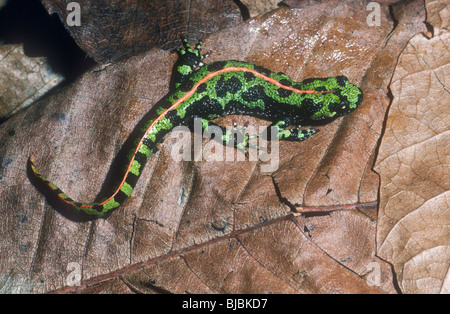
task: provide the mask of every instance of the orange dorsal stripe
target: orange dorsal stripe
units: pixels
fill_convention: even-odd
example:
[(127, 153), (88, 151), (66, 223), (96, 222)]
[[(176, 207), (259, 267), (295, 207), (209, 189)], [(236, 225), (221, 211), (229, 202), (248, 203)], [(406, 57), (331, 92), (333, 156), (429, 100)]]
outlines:
[[(227, 67), (220, 70), (210, 73), (196, 83), (192, 89), (180, 98), (171, 106), (160, 114), (151, 124), (147, 129), (143, 136), (140, 140), (130, 161), (125, 175), (120, 184), (114, 193), (107, 199), (96, 205), (103, 205), (105, 204), (115, 197), (122, 187), (125, 182), (134, 160), (134, 157), (139, 150), (141, 146), (143, 141), (152, 128), (170, 111), (177, 107), (195, 93), (198, 87), (212, 78), (220, 74), (227, 72), (235, 72), (240, 71), (253, 73), (254, 75), (279, 87), (288, 90), (292, 91), (296, 93), (305, 94), (320, 94), (334, 92), (332, 91), (299, 90), (289, 86), (284, 85), (275, 79), (262, 74), (255, 70), (243, 67)], [(91, 208), (94, 206), (90, 204), (80, 206), (83, 208)]]

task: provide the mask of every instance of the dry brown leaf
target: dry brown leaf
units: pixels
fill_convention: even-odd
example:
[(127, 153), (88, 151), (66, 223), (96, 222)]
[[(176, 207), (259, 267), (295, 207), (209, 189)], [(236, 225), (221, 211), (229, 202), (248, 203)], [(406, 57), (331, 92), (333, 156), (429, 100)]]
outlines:
[(438, 35), (442, 32), (448, 32), (450, 25), (450, 1), (446, 0), (426, 0), (427, 16), (427, 22), (433, 26), (434, 31), (434, 35)]
[(25, 56), (22, 45), (0, 45), (0, 121), (5, 120), (19, 110), (27, 107), (58, 84), (63, 80), (62, 76), (53, 72), (50, 68), (45, 58), (32, 58)]
[(237, 4), (231, 0), (154, 0), (150, 1), (130, 0), (81, 0), (75, 1), (80, 7), (80, 26), (71, 26), (67, 24), (67, 20), (74, 9), (68, 9), (68, 2), (64, 0), (40, 0), (50, 14), (57, 13), (65, 27), (80, 47), (98, 63), (116, 62), (136, 55), (154, 47), (158, 47), (168, 50), (178, 46), (181, 36), (193, 41), (203, 39), (208, 35), (221, 29), (235, 25), (242, 21), (241, 13)]
[(249, 11), (250, 17), (254, 17), (258, 15), (262, 15), (275, 9), (278, 8), (278, 3), (281, 1), (277, 0), (241, 0), (242, 4), (246, 6)]
[[(320, 128), (320, 132), (304, 143), (280, 143), (280, 165), (274, 173), (262, 173), (260, 162), (176, 162), (169, 156), (175, 140), (168, 135), (157, 154), (150, 159), (130, 199), (107, 219), (85, 222), (72, 221), (62, 214), (30, 183), (25, 166), (29, 153), (34, 153), (38, 168), (71, 197), (81, 201), (93, 201), (109, 172), (114, 172), (117, 155), (125, 140), (142, 117), (167, 91), (171, 69), (176, 57), (168, 52), (154, 50), (110, 66), (96, 68), (56, 94), (37, 103), (0, 126), (0, 185), (1, 232), (9, 239), (0, 243), (0, 272), (6, 276), (10, 288), (27, 279), (25, 289), (32, 292), (88, 292), (263, 293), (396, 293), (389, 264), (375, 256), (376, 207), (378, 179), (371, 169), (388, 102), (387, 88), (398, 55), (412, 36), (423, 29), (424, 11), (420, 1), (408, 3), (395, 10), (399, 24), (395, 29), (387, 6), (383, 7), (381, 27), (375, 28), (367, 26), (365, 8), (357, 1), (344, 3), (336, 0), (330, 7), (316, 2), (307, 10), (278, 9), (271, 14), (214, 34), (205, 41), (204, 49), (211, 52), (207, 62), (232, 58), (256, 63), (277, 72), (281, 71), (296, 79), (345, 75), (363, 89), (365, 100), (360, 108), (352, 114)], [(248, 117), (237, 116), (222, 119), (221, 123), (228, 126), (234, 120), (258, 125), (258, 120)], [(71, 276), (77, 264), (81, 273), (79, 286), (71, 286)]]
[[(380, 174), (381, 181), (379, 217), (377, 240), (379, 256), (393, 264), (398, 277), (399, 285), (404, 293), (448, 293), (450, 289), (450, 277), (449, 273), (450, 259), (450, 170), (450, 81), (450, 32), (436, 32), (441, 34), (430, 39), (421, 34), (412, 38), (401, 55), (390, 86), (394, 97), (386, 123), (386, 128), (377, 158), (376, 169)], [(435, 2), (433, 6), (427, 3), (428, 10), (441, 7)], [(440, 12), (430, 12), (429, 16), (438, 16)]]

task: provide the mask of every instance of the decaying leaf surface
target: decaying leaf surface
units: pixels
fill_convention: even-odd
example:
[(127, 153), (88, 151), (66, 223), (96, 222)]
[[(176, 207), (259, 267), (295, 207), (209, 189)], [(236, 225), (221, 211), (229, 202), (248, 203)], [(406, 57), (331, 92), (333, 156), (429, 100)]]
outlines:
[(63, 77), (53, 72), (50, 68), (45, 58), (30, 58), (25, 56), (22, 45), (0, 45), (0, 121), (6, 119), (19, 110), (28, 106), (55, 86), (62, 81)]
[(68, 9), (68, 2), (61, 0), (40, 0), (50, 14), (57, 13), (65, 27), (81, 48), (98, 63), (116, 62), (136, 55), (154, 47), (158, 47), (169, 50), (177, 46), (182, 35), (192, 41), (203, 39), (209, 34), (224, 28), (237, 24), (243, 20), (238, 6), (231, 0), (211, 0), (207, 1), (193, 0), (83, 0), (75, 1), (80, 7), (80, 16), (81, 20), (79, 26), (68, 25), (67, 20), (72, 21), (73, 8)]
[(443, 32), (448, 32), (450, 25), (450, 5), (449, 1), (445, 0), (426, 0), (427, 16), (427, 20), (433, 27), (436, 36)]
[(275, 9), (278, 8), (278, 4), (281, 1), (277, 0), (241, 0), (242, 4), (246, 6), (249, 11), (249, 16), (254, 17), (258, 15), (262, 15)]
[[(116, 170), (115, 157), (141, 117), (167, 92), (171, 68), (177, 56), (161, 50), (153, 50), (109, 66), (98, 67), (58, 93), (40, 101), (0, 126), (0, 145), (1, 175), (0, 207), (3, 218), (0, 222), (0, 229), (9, 240), (0, 242), (0, 269), (9, 283), (26, 282), (28, 292), (131, 292), (220, 293), (396, 293), (389, 264), (375, 256), (376, 209), (378, 178), (371, 170), (388, 102), (387, 88), (398, 55), (412, 36), (422, 30), (425, 11), (419, 0), (397, 8), (398, 27), (391, 21), (388, 7), (383, 7), (381, 27), (375, 28), (367, 26), (365, 9), (358, 1), (345, 3), (335, 1), (328, 6), (314, 2), (308, 10), (279, 9), (270, 14), (213, 34), (205, 40), (204, 50), (211, 52), (206, 62), (233, 58), (253, 62), (277, 72), (281, 71), (298, 81), (311, 77), (345, 75), (364, 91), (365, 102), (356, 112), (320, 128), (320, 132), (303, 143), (280, 143), (279, 165), (274, 172), (262, 172), (263, 162), (247, 161), (211, 162), (176, 162), (170, 154), (177, 141), (169, 135), (144, 169), (131, 198), (108, 218), (87, 222), (75, 221), (53, 206), (30, 181), (26, 170), (27, 158), (33, 152), (39, 170), (73, 198), (82, 201), (93, 201), (107, 177)], [(222, 125), (243, 124), (258, 125), (263, 122), (250, 117), (236, 116), (219, 120)], [(81, 280), (72, 287), (73, 268), (67, 265), (79, 265)]]
[[(450, 289), (449, 271), (450, 261), (450, 170), (450, 80), (450, 32), (439, 30), (434, 38), (427, 38), (422, 33), (412, 38), (401, 55), (390, 86), (394, 97), (386, 123), (386, 129), (381, 144), (376, 166), (381, 178), (379, 220), (377, 235), (378, 255), (392, 263), (398, 276), (399, 285), (404, 293), (447, 293)], [(431, 7), (427, 6), (428, 12), (434, 8), (443, 8), (435, 2)], [(439, 12), (430, 11), (430, 16), (438, 16)]]

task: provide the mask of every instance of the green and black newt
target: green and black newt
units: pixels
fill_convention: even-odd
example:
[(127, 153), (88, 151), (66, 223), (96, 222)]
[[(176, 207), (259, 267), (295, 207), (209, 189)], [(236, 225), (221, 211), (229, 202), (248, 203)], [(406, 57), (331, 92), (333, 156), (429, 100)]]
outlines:
[[(255, 64), (230, 60), (204, 64), (200, 41), (192, 49), (186, 40), (183, 40), (183, 48), (177, 50), (179, 57), (175, 64), (171, 83), (172, 91), (157, 103), (155, 113), (146, 123), (139, 133), (130, 152), (120, 180), (110, 196), (99, 202), (83, 203), (75, 201), (62, 192), (58, 187), (39, 173), (31, 156), (30, 160), (31, 170), (37, 178), (51, 189), (54, 194), (76, 212), (82, 212), (93, 217), (104, 217), (120, 206), (130, 196), (149, 157), (157, 150), (157, 146), (171, 130), (180, 125), (186, 125), (195, 118), (201, 119), (203, 131), (207, 131), (212, 126), (223, 128), (210, 121), (226, 115), (235, 114), (256, 116), (273, 122), (271, 126), (278, 128), (279, 140), (302, 141), (316, 133), (316, 129), (301, 129), (297, 127), (304, 122), (321, 120), (328, 121), (348, 114), (353, 111), (361, 104), (363, 97), (362, 91), (344, 76), (324, 78), (307, 79), (301, 82), (295, 82), (284, 73), (275, 73)], [(225, 145), (234, 140), (229, 136), (223, 136), (222, 140)], [(293, 125), (297, 126), (295, 128), (286, 128)]]

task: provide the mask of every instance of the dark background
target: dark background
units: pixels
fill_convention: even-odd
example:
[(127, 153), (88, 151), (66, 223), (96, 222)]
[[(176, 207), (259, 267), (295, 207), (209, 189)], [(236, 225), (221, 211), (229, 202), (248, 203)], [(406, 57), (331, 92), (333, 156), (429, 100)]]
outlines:
[(26, 56), (31, 57), (46, 57), (53, 71), (63, 75), (67, 81), (71, 81), (77, 77), (96, 63), (82, 51), (71, 37), (56, 14), (49, 15), (42, 5), (39, 0), (9, 0), (5, 6), (0, 9), (0, 44), (18, 44), (23, 43)]

